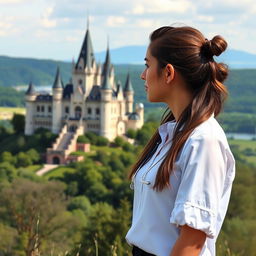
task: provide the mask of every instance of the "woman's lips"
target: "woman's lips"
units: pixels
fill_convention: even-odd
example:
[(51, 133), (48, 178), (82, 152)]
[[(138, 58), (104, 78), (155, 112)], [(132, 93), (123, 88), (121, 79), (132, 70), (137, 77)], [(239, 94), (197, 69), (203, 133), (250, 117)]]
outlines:
[(149, 90), (148, 89), (148, 86), (147, 85), (143, 86), (145, 87), (145, 91)]

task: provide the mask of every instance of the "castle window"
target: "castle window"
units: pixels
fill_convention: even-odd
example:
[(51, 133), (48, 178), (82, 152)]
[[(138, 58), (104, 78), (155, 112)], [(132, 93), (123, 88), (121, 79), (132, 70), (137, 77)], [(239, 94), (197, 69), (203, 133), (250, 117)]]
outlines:
[(52, 111), (52, 110), (51, 106), (48, 106), (48, 112), (51, 113)]
[(69, 111), (69, 107), (65, 107), (65, 113), (67, 113), (68, 115)]
[(81, 118), (82, 110), (80, 106), (76, 106), (75, 111), (75, 118), (80, 119)]
[(82, 85), (83, 81), (84, 80), (80, 79), (78, 81), (79, 85)]
[(45, 108), (44, 110), (44, 106), (41, 106), (41, 112), (44, 112)]
[(40, 106), (37, 106), (37, 112), (40, 112)]
[(88, 108), (87, 113), (90, 114), (92, 113), (92, 109), (90, 108)]
[(98, 108), (96, 108), (96, 114), (99, 115), (100, 113), (100, 109)]

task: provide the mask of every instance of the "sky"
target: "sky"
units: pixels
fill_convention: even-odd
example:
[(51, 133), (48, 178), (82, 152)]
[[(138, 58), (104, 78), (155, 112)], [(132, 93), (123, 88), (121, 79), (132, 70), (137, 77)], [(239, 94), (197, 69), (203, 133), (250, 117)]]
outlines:
[(108, 39), (111, 49), (129, 45), (147, 45), (149, 35), (154, 29), (166, 25), (188, 25), (199, 29), (209, 39), (218, 34), (222, 35), (229, 43), (229, 48), (245, 51), (256, 54), (256, 0), (251, 0), (144, 0), (0, 0), (0, 54), (15, 57), (27, 57), (70, 61), (78, 56), (87, 26), (87, 19), (89, 15), (89, 24), (94, 52), (105, 51)]

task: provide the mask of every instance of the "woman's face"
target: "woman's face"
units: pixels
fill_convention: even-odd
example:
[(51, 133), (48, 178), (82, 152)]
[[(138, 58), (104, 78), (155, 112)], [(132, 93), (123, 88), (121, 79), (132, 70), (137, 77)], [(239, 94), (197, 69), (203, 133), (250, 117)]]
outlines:
[(158, 71), (158, 62), (156, 58), (151, 55), (149, 48), (148, 48), (146, 53), (145, 62), (145, 69), (141, 74), (141, 79), (145, 81), (145, 89), (147, 93), (147, 97), (150, 102), (164, 102), (164, 99), (166, 95), (166, 90), (164, 84), (164, 74), (163, 70)]

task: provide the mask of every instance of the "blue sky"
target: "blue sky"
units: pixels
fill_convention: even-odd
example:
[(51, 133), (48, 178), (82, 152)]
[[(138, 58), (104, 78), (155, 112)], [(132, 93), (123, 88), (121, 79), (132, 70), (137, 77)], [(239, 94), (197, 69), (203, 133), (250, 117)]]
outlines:
[(229, 43), (230, 48), (248, 51), (256, 54), (255, 44), (256, 40), (256, 0), (250, 0), (181, 0), (76, 0), (0, 0), (0, 55), (62, 60), (70, 60), (78, 56), (85, 31), (88, 11), (90, 15), (90, 29), (93, 42), (94, 51), (98, 52), (106, 49), (107, 37), (109, 35), (110, 47), (115, 48), (128, 45), (147, 45), (150, 32), (163, 25), (170, 25), (175, 23), (193, 26), (202, 31), (209, 40), (216, 34), (224, 36)]

